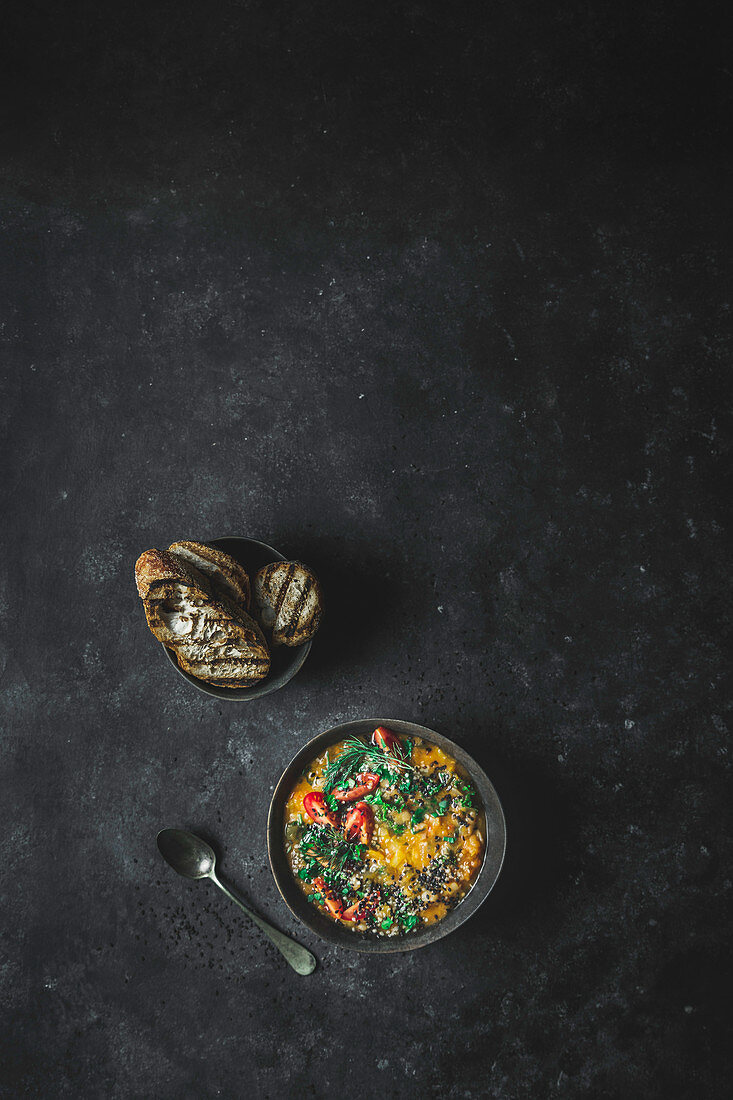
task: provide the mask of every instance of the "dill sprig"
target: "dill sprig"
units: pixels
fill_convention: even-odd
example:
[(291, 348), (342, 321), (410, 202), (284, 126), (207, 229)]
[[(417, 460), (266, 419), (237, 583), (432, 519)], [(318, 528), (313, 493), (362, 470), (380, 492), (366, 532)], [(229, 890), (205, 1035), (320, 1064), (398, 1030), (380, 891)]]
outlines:
[(417, 774), (417, 770), (407, 759), (400, 744), (399, 754), (386, 752), (378, 746), (361, 741), (356, 738), (345, 740), (343, 751), (333, 760), (329, 762), (324, 774), (325, 790), (329, 792), (343, 783), (368, 765), (372, 768), (385, 767), (408, 773)]

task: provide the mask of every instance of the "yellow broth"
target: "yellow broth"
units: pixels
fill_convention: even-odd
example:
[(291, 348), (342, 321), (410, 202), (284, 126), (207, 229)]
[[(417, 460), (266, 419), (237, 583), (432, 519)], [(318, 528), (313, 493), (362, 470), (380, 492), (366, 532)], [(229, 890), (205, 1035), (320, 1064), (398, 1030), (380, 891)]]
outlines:
[[(312, 761), (294, 785), (285, 808), (285, 843), (290, 867), (307, 898), (344, 927), (381, 936), (395, 936), (441, 920), (468, 893), (480, 870), (485, 848), (485, 821), (475, 790), (454, 759), (438, 747), (421, 740), (394, 737), (398, 747), (386, 753), (366, 737), (338, 743)], [(352, 807), (366, 803), (373, 816), (373, 831), (368, 843), (350, 842), (344, 834), (346, 816)], [(316, 824), (304, 809), (304, 799), (311, 791), (323, 795), (334, 824)], [(378, 786), (357, 801), (336, 801), (333, 791), (349, 792), (360, 785), (355, 776), (365, 772), (379, 778)], [(361, 743), (367, 755), (360, 758), (357, 744)], [(333, 777), (340, 770), (348, 779)], [(352, 919), (343, 919), (342, 912), (351, 913)]]

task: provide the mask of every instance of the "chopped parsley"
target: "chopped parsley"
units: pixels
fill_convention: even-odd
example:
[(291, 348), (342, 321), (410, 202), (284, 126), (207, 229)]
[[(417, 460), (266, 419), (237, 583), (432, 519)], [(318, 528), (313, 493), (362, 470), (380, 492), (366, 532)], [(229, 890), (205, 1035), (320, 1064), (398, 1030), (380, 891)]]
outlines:
[(378, 820), (383, 821), (389, 821), (391, 814), (391, 804), (385, 801), (380, 792), (378, 792), (366, 795), (364, 800), (374, 807)]
[(473, 792), (471, 787), (468, 784), (462, 783), (458, 785), (461, 792), (460, 803), (463, 808), (473, 808)]

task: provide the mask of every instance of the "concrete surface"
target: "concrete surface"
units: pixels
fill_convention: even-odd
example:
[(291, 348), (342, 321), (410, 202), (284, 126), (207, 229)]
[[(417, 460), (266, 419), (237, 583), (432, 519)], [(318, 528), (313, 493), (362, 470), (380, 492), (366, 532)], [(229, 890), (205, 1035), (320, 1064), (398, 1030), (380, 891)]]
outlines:
[[(722, 639), (729, 612), (724, 534), (730, 159), (720, 141), (732, 85), (713, 15), (678, 5), (308, 6), (253, 4), (35, 7), (8, 16), (10, 117), (2, 158), (2, 681), (4, 917), (2, 1095), (38, 1097), (499, 1097), (724, 1097), (729, 1087), (730, 748)], [(414, 719), (457, 739), (487, 768), (506, 804), (511, 845), (505, 874), (483, 910), (452, 937), (419, 953), (368, 958), (327, 947), (294, 923), (276, 893), (266, 861), (264, 825), (271, 790), (285, 764), (307, 738), (337, 722), (368, 715)], [(143, 548), (228, 534), (252, 535), (312, 564), (324, 583), (329, 614), (304, 669), (285, 690), (249, 705), (228, 706), (200, 695), (175, 674), (147, 630), (131, 572)], [(198, 828), (219, 846), (223, 876), (320, 957), (315, 976), (300, 979), (213, 887), (177, 879), (156, 855), (155, 832), (169, 823)]]

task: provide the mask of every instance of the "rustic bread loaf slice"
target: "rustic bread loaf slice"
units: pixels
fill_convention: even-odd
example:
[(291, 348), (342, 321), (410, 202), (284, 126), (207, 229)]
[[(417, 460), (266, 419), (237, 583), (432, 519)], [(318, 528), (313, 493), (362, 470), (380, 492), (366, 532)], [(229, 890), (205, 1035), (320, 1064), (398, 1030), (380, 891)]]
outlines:
[(142, 599), (147, 599), (153, 588), (167, 583), (179, 582), (193, 588), (198, 587), (208, 594), (211, 590), (206, 580), (195, 568), (184, 567), (180, 561), (168, 552), (151, 549), (140, 555), (135, 566), (135, 574), (137, 590)]
[(174, 652), (181, 667), (204, 680), (228, 680), (236, 687), (256, 683), (268, 674), (270, 662), (268, 647), (260, 628), (244, 609), (235, 605), (223, 597), (215, 598), (208, 580), (193, 567), (169, 552), (154, 549), (145, 552), (138, 560), (135, 571), (138, 590), (142, 598), (148, 624), (155, 637)]
[(239, 658), (228, 660), (224, 659), (206, 660), (200, 661), (187, 659), (179, 654), (179, 663), (186, 672), (213, 685), (233, 688), (253, 685), (263, 679), (262, 666), (262, 659)]
[(311, 639), (320, 625), (323, 609), (322, 591), (318, 580), (308, 567), (297, 561), (271, 563), (258, 572), (254, 581), (254, 598), (262, 625), (272, 632), (273, 645), (298, 646)]
[(247, 573), (235, 559), (226, 553), (204, 543), (192, 541), (179, 541), (169, 546), (169, 552), (178, 558), (184, 566), (192, 566), (209, 579), (215, 594), (224, 596), (236, 605), (241, 605), (248, 611), (250, 604), (250, 581)]

